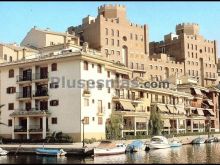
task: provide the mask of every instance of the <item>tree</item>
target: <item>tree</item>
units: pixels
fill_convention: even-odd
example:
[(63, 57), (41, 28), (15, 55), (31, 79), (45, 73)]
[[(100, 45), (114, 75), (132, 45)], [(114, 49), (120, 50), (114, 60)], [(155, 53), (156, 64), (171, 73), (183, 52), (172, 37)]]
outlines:
[(151, 110), (150, 116), (149, 129), (150, 133), (152, 136), (155, 135), (161, 135), (161, 131), (163, 127), (163, 121), (162, 123), (160, 112), (156, 105), (152, 107)]
[(121, 133), (122, 119), (120, 115), (111, 114), (110, 118), (107, 120), (106, 125), (106, 139), (120, 139), (121, 137)]

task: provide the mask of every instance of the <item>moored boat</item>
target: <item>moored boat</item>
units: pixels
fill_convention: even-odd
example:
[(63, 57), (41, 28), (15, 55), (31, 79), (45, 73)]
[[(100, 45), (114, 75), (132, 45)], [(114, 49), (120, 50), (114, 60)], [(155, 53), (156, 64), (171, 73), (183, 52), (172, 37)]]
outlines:
[(101, 156), (114, 155), (121, 154), (125, 153), (126, 147), (126, 145), (124, 144), (117, 144), (113, 142), (109, 141), (102, 141), (98, 146), (94, 148), (94, 156)]
[(40, 148), (36, 149), (36, 154), (41, 155), (56, 156), (65, 156), (66, 152), (62, 149), (57, 149), (43, 148)]
[(205, 139), (201, 137), (199, 137), (195, 138), (193, 141), (192, 139), (192, 144), (204, 144), (205, 143)]
[(5, 149), (0, 148), (0, 155), (3, 156), (8, 154), (8, 151), (4, 150)]
[(169, 142), (167, 138), (163, 136), (155, 136), (151, 138), (151, 141), (148, 146), (150, 149), (157, 149), (170, 148), (170, 146)]
[(182, 146), (182, 143), (180, 141), (176, 140), (172, 140), (170, 143), (170, 147), (178, 147)]
[(131, 144), (127, 145), (126, 150), (126, 152), (133, 152), (144, 151), (146, 147), (146, 145), (144, 144), (145, 143), (139, 140), (134, 140)]

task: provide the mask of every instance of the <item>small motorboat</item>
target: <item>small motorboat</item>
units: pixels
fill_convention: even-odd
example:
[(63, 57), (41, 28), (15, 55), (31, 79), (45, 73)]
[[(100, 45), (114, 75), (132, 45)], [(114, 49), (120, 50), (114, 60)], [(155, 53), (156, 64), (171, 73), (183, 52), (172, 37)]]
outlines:
[(182, 146), (182, 143), (180, 141), (176, 140), (173, 139), (170, 143), (170, 147), (178, 147)]
[(150, 150), (151, 149), (159, 149), (170, 148), (170, 146), (169, 142), (167, 138), (163, 136), (153, 136), (151, 139), (151, 141), (148, 146)]
[(5, 149), (0, 148), (0, 156), (3, 156), (8, 154), (8, 151), (4, 150)]
[(199, 137), (195, 138), (193, 141), (192, 139), (192, 144), (204, 144), (206, 140), (205, 139), (201, 137)]
[(146, 145), (144, 144), (145, 143), (139, 140), (134, 140), (131, 144), (127, 145), (126, 150), (126, 152), (132, 152), (145, 151)]
[(217, 142), (217, 138), (215, 137), (211, 137), (207, 139), (206, 139), (205, 143), (210, 143)]
[(109, 141), (102, 141), (98, 146), (94, 148), (94, 156), (101, 156), (114, 155), (121, 154), (125, 153), (126, 149), (126, 145), (124, 144), (117, 144), (113, 142)]
[(57, 149), (43, 148), (40, 148), (36, 149), (36, 154), (41, 155), (56, 156), (65, 156), (66, 152), (62, 149)]

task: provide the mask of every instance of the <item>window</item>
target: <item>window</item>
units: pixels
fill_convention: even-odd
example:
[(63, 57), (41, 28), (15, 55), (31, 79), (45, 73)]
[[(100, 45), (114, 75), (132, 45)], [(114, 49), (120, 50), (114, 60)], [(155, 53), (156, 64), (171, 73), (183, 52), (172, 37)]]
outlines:
[(197, 45), (195, 45), (195, 50), (197, 50)]
[(136, 69), (138, 69), (138, 63), (136, 63)]
[(123, 41), (127, 41), (127, 37), (125, 36), (123, 36)]
[(111, 50), (111, 54), (114, 55), (114, 50)]
[(103, 123), (102, 117), (98, 117), (98, 125), (102, 125)]
[(94, 64), (92, 64), (92, 68), (94, 68)]
[(108, 71), (107, 72), (107, 77), (110, 78), (110, 73), (112, 72)]
[(114, 36), (114, 30), (112, 28), (111, 33), (111, 35)]
[(205, 48), (205, 53), (206, 51), (206, 46)]
[(12, 60), (12, 56), (11, 57), (10, 55), (9, 60), (11, 63), (13, 59)]
[(84, 99), (84, 106), (87, 107), (89, 106), (89, 99), (85, 98)]
[(57, 64), (55, 63), (54, 62), (51, 66), (51, 71), (57, 71)]
[(144, 70), (144, 64), (141, 64), (141, 69)]
[(6, 91), (6, 93), (11, 94), (16, 92), (16, 87), (8, 87)]
[(93, 98), (92, 101), (93, 104), (95, 102)]
[(120, 55), (120, 51), (118, 51), (116, 52), (118, 56)]
[(119, 48), (120, 44), (120, 41), (118, 39), (117, 41), (117, 45)]
[(198, 76), (198, 69), (196, 72), (196, 76)]
[(150, 68), (153, 69), (153, 66), (151, 65), (150, 64)]
[(89, 117), (84, 117), (84, 124), (89, 124)]
[(105, 49), (105, 54), (108, 55), (108, 49)]
[(108, 30), (109, 29), (105, 28), (105, 34), (108, 35)]
[(14, 76), (14, 71), (15, 70), (11, 69), (9, 71), (9, 78), (13, 78)]
[(92, 121), (95, 121), (95, 117), (92, 117)]
[(57, 82), (52, 82), (54, 83), (50, 83), (50, 88), (59, 88), (59, 83)]
[(111, 103), (108, 103), (108, 109), (111, 109)]
[(14, 103), (9, 103), (8, 106), (8, 110), (14, 110)]
[(133, 34), (131, 32), (130, 34), (130, 38), (132, 41), (133, 37)]
[(194, 58), (193, 51), (192, 53), (192, 58)]
[(50, 42), (50, 46), (54, 45), (54, 42)]
[(109, 86), (108, 91), (109, 94), (111, 92), (111, 88)]
[(57, 118), (55, 117), (50, 118), (52, 119), (52, 124), (57, 124)]
[(196, 58), (198, 58), (197, 53), (196, 54)]
[(215, 73), (213, 73), (213, 78), (215, 78)]
[(108, 38), (105, 38), (105, 42), (107, 46), (108, 44)]
[(112, 39), (111, 42), (112, 46), (114, 46), (114, 39)]
[(143, 41), (143, 36), (141, 34), (140, 39), (141, 37), (141, 41)]
[(138, 35), (136, 33), (135, 38), (137, 41), (138, 39)]
[(131, 62), (131, 69), (133, 69), (133, 62)]
[(182, 73), (182, 69), (180, 69), (181, 74)]
[(193, 44), (191, 46), (193, 51)]
[(188, 50), (189, 48), (189, 44), (187, 44)]
[(172, 68), (172, 71), (174, 71), (174, 68)]
[(88, 70), (88, 62), (86, 61), (84, 61), (84, 70)]
[(97, 71), (98, 73), (102, 73), (102, 69), (100, 64), (98, 64), (97, 67)]
[(119, 30), (117, 30), (117, 37), (119, 37)]
[(12, 125), (12, 119), (9, 119), (8, 122), (8, 126), (11, 127)]
[(58, 106), (59, 105), (59, 101), (57, 100), (51, 100), (50, 102), (50, 106)]
[(7, 60), (7, 56), (8, 55), (4, 54), (4, 60), (8, 61)]

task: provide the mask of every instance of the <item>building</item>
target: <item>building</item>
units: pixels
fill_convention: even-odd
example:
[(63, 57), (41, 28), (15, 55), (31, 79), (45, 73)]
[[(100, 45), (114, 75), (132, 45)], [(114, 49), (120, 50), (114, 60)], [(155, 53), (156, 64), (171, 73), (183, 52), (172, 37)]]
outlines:
[(73, 26), (68, 28), (68, 32), (71, 34), (75, 34), (80, 37), (81, 43), (85, 42), (89, 42), (89, 48), (95, 49), (101, 52), (103, 57), (111, 61), (118, 62), (132, 69), (132, 63), (137, 66), (134, 71), (135, 73), (140, 74), (140, 72), (144, 74), (146, 69), (144, 65), (145, 65), (144, 61), (148, 58), (149, 52), (148, 25), (138, 25), (130, 22), (126, 16), (126, 7), (121, 5), (103, 5), (98, 8), (98, 14), (97, 18), (89, 16), (83, 18), (81, 25), (77, 26)]
[(199, 32), (200, 28), (198, 24), (183, 23), (176, 26), (176, 34), (171, 33), (164, 36), (164, 40), (159, 42), (150, 42), (150, 56), (154, 57), (154, 54), (163, 53), (175, 58), (176, 61), (179, 62), (184, 63), (184, 75), (189, 75), (189, 76), (197, 78), (200, 85), (205, 86), (216, 85), (217, 81), (217, 69), (218, 57), (216, 49), (216, 41), (211, 41), (204, 38)]

